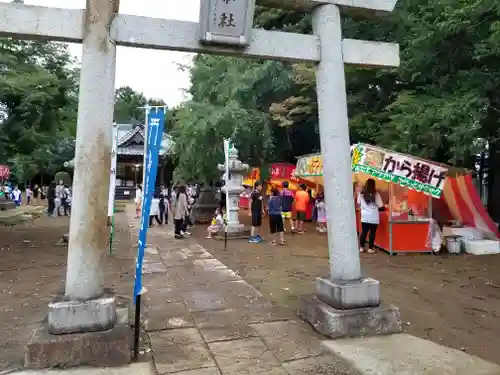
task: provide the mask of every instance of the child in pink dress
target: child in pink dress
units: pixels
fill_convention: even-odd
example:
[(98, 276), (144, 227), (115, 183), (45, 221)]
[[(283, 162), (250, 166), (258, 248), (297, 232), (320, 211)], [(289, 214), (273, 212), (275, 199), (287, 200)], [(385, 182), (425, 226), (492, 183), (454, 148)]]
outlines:
[(218, 207), (215, 212), (215, 214), (212, 220), (211, 224), (207, 229), (207, 239), (211, 239), (213, 234), (217, 234), (223, 227), (224, 223), (224, 220), (222, 216), (221, 211)]
[(326, 205), (324, 201), (324, 197), (323, 193), (319, 193), (316, 199), (317, 221), (317, 231), (323, 233), (327, 231), (326, 222)]

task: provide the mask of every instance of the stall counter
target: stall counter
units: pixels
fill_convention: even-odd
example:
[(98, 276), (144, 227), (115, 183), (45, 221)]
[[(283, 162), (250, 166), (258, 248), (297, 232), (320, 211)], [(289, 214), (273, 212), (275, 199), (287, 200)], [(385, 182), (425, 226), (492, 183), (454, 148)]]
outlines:
[[(398, 253), (433, 253), (432, 248), (427, 244), (430, 229), (431, 219), (395, 219), (389, 219), (390, 215), (388, 211), (380, 212), (380, 221), (376, 235), (375, 246), (383, 250), (388, 252), (392, 255)], [(358, 233), (361, 233), (360, 209), (356, 209), (356, 220)]]

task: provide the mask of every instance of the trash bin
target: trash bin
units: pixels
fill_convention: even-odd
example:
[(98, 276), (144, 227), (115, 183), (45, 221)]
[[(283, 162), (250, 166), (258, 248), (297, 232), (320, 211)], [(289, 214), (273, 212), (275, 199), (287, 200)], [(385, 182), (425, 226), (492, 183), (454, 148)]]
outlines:
[(448, 253), (453, 254), (459, 254), (462, 252), (464, 243), (463, 241), (463, 237), (458, 235), (454, 235), (450, 236), (446, 236), (446, 246)]

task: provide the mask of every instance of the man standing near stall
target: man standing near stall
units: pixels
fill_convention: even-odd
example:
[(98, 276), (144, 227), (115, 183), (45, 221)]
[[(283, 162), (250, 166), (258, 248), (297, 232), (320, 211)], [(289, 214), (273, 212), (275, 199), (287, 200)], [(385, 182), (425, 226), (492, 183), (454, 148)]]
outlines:
[(297, 218), (295, 227), (300, 234), (304, 233), (304, 221), (306, 220), (306, 216), (307, 208), (309, 203), (310, 197), (309, 193), (307, 191), (307, 186), (301, 183), (299, 191), (296, 192), (295, 197), (295, 206), (296, 214)]

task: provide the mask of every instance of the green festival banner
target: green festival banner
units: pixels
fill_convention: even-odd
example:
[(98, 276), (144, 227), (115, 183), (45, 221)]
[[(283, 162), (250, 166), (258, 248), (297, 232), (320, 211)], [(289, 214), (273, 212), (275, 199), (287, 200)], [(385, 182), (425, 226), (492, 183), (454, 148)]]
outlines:
[(363, 144), (358, 144), (353, 147), (351, 151), (352, 168), (353, 172), (361, 172), (385, 181), (395, 183), (413, 190), (419, 191), (437, 198), (441, 196), (444, 186), (448, 170), (445, 166), (432, 163), (405, 155)]

